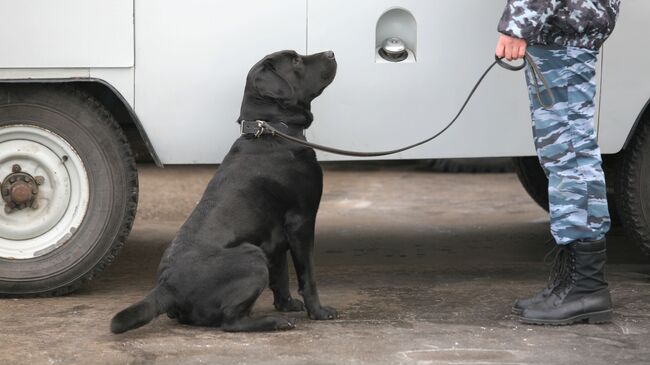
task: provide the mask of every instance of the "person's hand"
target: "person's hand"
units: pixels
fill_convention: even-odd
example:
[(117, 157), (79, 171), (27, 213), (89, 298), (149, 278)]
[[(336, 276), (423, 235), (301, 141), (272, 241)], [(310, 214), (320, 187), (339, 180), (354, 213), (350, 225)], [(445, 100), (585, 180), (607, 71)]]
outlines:
[(520, 59), (525, 57), (526, 50), (527, 44), (526, 40), (505, 35), (501, 34), (496, 47), (496, 56), (501, 58), (505, 58), (509, 61)]

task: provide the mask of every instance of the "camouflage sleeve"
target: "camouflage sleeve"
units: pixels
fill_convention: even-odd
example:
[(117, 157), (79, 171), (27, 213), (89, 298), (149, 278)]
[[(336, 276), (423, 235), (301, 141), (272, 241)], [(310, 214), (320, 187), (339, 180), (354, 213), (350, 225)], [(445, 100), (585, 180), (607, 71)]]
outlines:
[(515, 37), (529, 40), (534, 39), (539, 35), (548, 17), (554, 14), (560, 5), (561, 0), (508, 0), (508, 2), (498, 26), (498, 31), (504, 34)]

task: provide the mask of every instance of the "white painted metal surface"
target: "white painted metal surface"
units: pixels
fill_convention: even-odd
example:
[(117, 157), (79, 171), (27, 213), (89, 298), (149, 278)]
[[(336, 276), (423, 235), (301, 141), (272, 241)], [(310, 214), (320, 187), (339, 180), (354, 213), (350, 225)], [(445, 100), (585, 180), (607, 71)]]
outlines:
[(102, 67), (130, 67), (134, 66), (133, 43), (133, 0), (90, 1), (86, 0), (32, 0), (26, 1), (0, 0), (0, 68), (65, 68)]
[[(496, 24), (503, 10), (503, 0), (482, 1), (468, 0), (441, 1), (401, 0), (381, 0), (356, 2), (351, 7), (346, 0), (309, 0), (309, 13), (308, 52), (333, 49), (340, 64), (336, 80), (314, 104), (314, 113), (317, 119), (308, 133), (309, 138), (324, 144), (359, 150), (376, 150), (389, 149), (417, 141), (438, 131), (452, 119), (478, 77), (493, 60), (494, 48), (497, 37)], [(455, 157), (520, 155), (533, 153), (532, 135), (523, 73), (514, 73), (497, 69), (488, 78), (456, 125), (434, 142), (391, 158)], [(375, 23), (385, 11), (394, 7), (400, 7), (412, 12), (418, 27), (416, 64), (375, 64)], [(340, 157), (321, 153), (321, 159), (339, 159)]]
[[(401, 146), (437, 132), (453, 116), (481, 72), (491, 61), (497, 36), (496, 25), (504, 5), (504, 0), (467, 0), (445, 1), (407, 0), (368, 0), (351, 2), (342, 0), (245, 0), (234, 2), (209, 2), (198, 0), (137, 0), (93, 1), (75, 0), (19, 2), (0, 0), (0, 43), (3, 47), (0, 59), (0, 79), (90, 77), (101, 78), (115, 87), (134, 107), (163, 163), (219, 163), (238, 134), (236, 123), (248, 68), (266, 54), (280, 49), (294, 49), (304, 54), (333, 49), (340, 64), (337, 79), (313, 105), (316, 121), (307, 134), (311, 141), (346, 148), (371, 151)], [(529, 155), (534, 153), (524, 74), (497, 69), (487, 79), (456, 125), (433, 143), (389, 158), (475, 157)], [(603, 152), (610, 153), (620, 150), (635, 120), (650, 97), (650, 72), (644, 72), (650, 62), (650, 50), (637, 46), (650, 37), (643, 15), (650, 13), (650, 2), (643, 0), (625, 0), (615, 35), (604, 46), (599, 132)], [(414, 16), (417, 28), (415, 63), (376, 63), (377, 22), (384, 11), (402, 7)], [(400, 29), (401, 25), (391, 24), (382, 34)], [(321, 160), (345, 158), (321, 153)]]
[(300, 52), (306, 52), (306, 0), (255, 0), (217, 1), (137, 0), (136, 5), (136, 47), (135, 94), (136, 110), (163, 163), (219, 163), (239, 133), (237, 124), (246, 75), (251, 66), (266, 54), (283, 49), (294, 49)]

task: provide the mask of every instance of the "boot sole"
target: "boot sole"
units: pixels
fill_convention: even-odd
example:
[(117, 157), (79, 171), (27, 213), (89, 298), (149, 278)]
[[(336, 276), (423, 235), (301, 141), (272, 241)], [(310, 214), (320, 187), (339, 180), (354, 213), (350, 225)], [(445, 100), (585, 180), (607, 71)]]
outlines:
[(515, 315), (521, 316), (523, 314), (523, 310), (522, 308), (512, 307), (511, 309), (511, 313)]
[(611, 322), (612, 318), (612, 310), (605, 310), (607, 311), (594, 312), (580, 315), (572, 317), (565, 319), (558, 320), (536, 319), (523, 317), (519, 316), (519, 321), (525, 324), (539, 325), (543, 325), (560, 326), (569, 325), (577, 323), (586, 321), (590, 324), (602, 324)]

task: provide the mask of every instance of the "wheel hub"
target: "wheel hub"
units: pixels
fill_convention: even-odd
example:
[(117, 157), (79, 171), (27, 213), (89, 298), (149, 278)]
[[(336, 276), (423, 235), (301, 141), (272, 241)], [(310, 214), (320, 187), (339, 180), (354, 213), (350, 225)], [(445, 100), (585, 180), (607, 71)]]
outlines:
[(89, 182), (82, 160), (73, 148), (60, 136), (48, 130), (34, 126), (24, 125), (13, 125), (0, 128), (0, 205), (4, 205), (0, 211), (0, 259), (30, 259), (48, 254), (68, 243), (78, 229), (86, 213), (89, 197)]
[(23, 172), (20, 165), (14, 164), (12, 167), (12, 173), (7, 176), (2, 183), (0, 190), (2, 198), (5, 202), (5, 212), (9, 214), (17, 210), (21, 210), (27, 208), (38, 209), (38, 203), (37, 198), (39, 190), (38, 186), (43, 184), (45, 180), (42, 176), (33, 177), (29, 173)]

